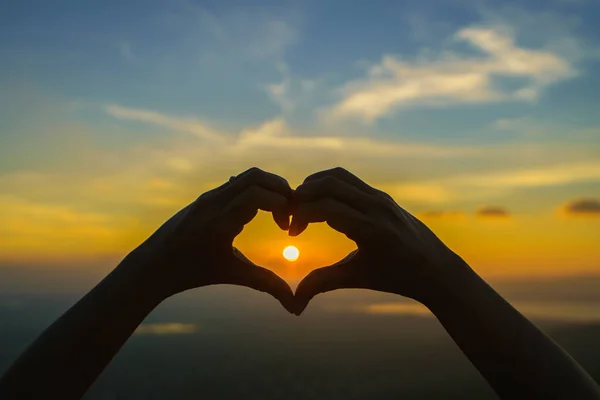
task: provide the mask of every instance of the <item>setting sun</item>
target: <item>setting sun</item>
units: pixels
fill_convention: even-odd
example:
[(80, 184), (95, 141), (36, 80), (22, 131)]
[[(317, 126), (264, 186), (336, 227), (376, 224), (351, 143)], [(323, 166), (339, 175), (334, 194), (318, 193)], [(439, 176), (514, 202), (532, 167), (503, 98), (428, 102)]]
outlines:
[(283, 257), (289, 261), (295, 261), (298, 259), (299, 255), (299, 249), (294, 246), (287, 246), (283, 251)]

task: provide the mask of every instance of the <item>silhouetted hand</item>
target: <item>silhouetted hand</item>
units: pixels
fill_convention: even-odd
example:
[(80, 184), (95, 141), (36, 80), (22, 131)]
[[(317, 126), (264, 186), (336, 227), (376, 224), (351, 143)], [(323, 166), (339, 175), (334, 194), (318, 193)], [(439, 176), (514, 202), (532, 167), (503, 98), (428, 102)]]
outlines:
[(425, 225), (395, 203), (389, 195), (370, 186), (343, 168), (335, 168), (310, 175), (294, 192), (294, 208), (289, 234), (294, 237), (304, 231), (310, 222), (324, 222), (357, 243), (358, 248), (336, 264), (312, 271), (299, 284), (296, 290), (296, 314), (300, 314), (315, 295), (333, 290), (347, 288), (362, 288), (399, 294), (420, 301), (433, 292), (432, 284), (442, 276), (441, 270), (461, 262), (460, 258), (443, 244)]
[(166, 297), (192, 288), (215, 284), (231, 284), (245, 286), (268, 293), (277, 298), (290, 313), (293, 306), (293, 293), (287, 283), (273, 272), (254, 264), (232, 245), (234, 238), (242, 231), (243, 227), (255, 217), (259, 209), (272, 212), (275, 222), (284, 230), (288, 230), (290, 211), (289, 199), (292, 194), (292, 190), (286, 180), (276, 175), (265, 172), (257, 168), (251, 168), (221, 186), (202, 195), (167, 221), (149, 238), (128, 256), (135, 264), (140, 265), (144, 278), (150, 280), (154, 289), (160, 291), (162, 296)]

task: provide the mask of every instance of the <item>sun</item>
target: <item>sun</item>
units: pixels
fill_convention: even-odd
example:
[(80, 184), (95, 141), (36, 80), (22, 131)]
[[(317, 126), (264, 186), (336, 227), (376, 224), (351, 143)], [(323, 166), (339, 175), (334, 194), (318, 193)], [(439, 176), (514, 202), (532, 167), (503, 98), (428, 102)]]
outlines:
[(289, 261), (293, 261), (292, 262), (297, 260), (299, 256), (299, 251), (297, 247), (293, 246), (289, 246), (285, 247), (283, 251), (283, 257)]

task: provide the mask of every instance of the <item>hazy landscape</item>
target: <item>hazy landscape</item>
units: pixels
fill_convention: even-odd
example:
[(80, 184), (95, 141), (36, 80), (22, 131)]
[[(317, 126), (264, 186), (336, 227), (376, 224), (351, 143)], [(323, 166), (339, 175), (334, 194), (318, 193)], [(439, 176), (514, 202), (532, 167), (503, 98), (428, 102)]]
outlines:
[[(184, 293), (168, 300), (152, 313), (128, 342), (88, 393), (86, 399), (129, 399), (196, 398), (202, 395), (211, 398), (292, 399), (336, 398), (345, 399), (410, 397), (419, 398), (494, 399), (495, 395), (433, 317), (414, 303), (398, 296), (377, 294), (364, 291), (342, 291), (321, 296), (313, 301), (305, 313), (299, 317), (287, 314), (270, 296), (242, 288), (226, 287), (210, 287)], [(509, 298), (576, 358), (596, 379), (600, 378), (600, 277), (584, 277), (567, 279), (512, 282), (508, 281), (496, 282), (495, 287)], [(78, 298), (77, 292), (66, 295), (12, 293), (0, 295), (0, 370), (4, 369), (29, 342)]]

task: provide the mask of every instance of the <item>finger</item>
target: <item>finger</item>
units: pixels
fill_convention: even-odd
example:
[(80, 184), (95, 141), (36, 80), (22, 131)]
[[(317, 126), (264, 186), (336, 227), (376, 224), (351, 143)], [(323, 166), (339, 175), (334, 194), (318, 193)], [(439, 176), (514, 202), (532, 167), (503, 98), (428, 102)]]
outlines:
[(229, 279), (226, 283), (247, 287), (270, 294), (279, 301), (288, 312), (294, 313), (295, 309), (295, 301), (293, 292), (287, 282), (286, 282), (274, 272), (265, 268), (256, 265), (249, 260), (240, 252), (234, 248), (236, 255), (236, 260), (231, 273)]
[(369, 223), (367, 217), (357, 210), (343, 203), (328, 197), (317, 201), (298, 204), (294, 211), (289, 231), (289, 236), (296, 236), (306, 229), (309, 223), (318, 222), (325, 222), (334, 229), (344, 234), (353, 240), (357, 241), (366, 233), (370, 230)]
[(249, 187), (252, 186), (257, 185), (274, 192), (278, 193), (287, 198), (290, 198), (293, 192), (287, 181), (283, 178), (274, 174), (266, 172), (258, 168), (253, 167), (234, 178), (223, 187), (223, 189), (216, 193), (214, 197), (216, 201), (226, 204)]
[(332, 175), (327, 175), (317, 179), (308, 181), (299, 186), (294, 192), (293, 203), (296, 205), (303, 202), (310, 202), (329, 197), (344, 203), (363, 213), (367, 213), (371, 209), (380, 205), (379, 199)]
[(336, 168), (320, 171), (309, 176), (304, 180), (304, 183), (309, 182), (315, 180), (321, 179), (328, 176), (332, 176), (353, 186), (360, 190), (369, 194), (373, 194), (378, 192), (378, 190), (372, 187), (353, 174), (341, 167), (336, 167)]
[(319, 294), (339, 289), (364, 288), (365, 284), (361, 282), (358, 271), (356, 258), (354, 256), (356, 251), (351, 253), (344, 259), (334, 265), (317, 269), (308, 274), (297, 286), (295, 296), (295, 314), (300, 315), (305, 309), (312, 298)]
[(254, 185), (247, 188), (239, 194), (224, 208), (226, 228), (237, 235), (240, 232), (244, 225), (251, 221), (256, 215), (258, 210), (262, 210), (272, 212), (275, 222), (279, 225), (281, 229), (287, 230), (289, 226), (290, 204), (287, 198), (280, 194), (266, 189), (258, 185)]

